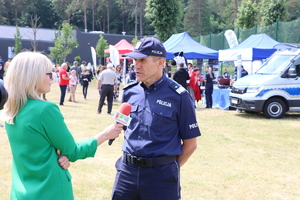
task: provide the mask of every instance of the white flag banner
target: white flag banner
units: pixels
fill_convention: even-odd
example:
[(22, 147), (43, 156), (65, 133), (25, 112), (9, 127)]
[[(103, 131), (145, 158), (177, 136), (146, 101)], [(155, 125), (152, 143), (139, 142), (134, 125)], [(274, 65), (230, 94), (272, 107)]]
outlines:
[(224, 34), (228, 43), (230, 48), (232, 48), (238, 45), (238, 41), (235, 33), (233, 32), (235, 31), (230, 30), (226, 30)]
[(118, 50), (113, 45), (109, 45), (110, 57), (110, 59), (113, 65), (116, 67), (116, 65), (119, 65), (120, 63), (120, 59)]
[(91, 46), (91, 51), (92, 57), (94, 68), (95, 69), (97, 69), (96, 56), (96, 52), (94, 48), (94, 47)]

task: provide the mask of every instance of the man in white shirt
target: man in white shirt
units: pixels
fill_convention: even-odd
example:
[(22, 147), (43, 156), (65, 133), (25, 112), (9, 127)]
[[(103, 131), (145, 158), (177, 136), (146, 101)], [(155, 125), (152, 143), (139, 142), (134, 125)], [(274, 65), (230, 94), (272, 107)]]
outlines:
[(103, 105), (104, 105), (105, 98), (107, 98), (108, 108), (107, 113), (110, 114), (111, 114), (113, 102), (113, 97), (114, 91), (118, 90), (117, 89), (118, 83), (117, 77), (113, 69), (113, 66), (110, 62), (107, 66), (107, 70), (105, 70), (99, 75), (98, 80), (97, 89), (100, 90), (100, 98), (98, 107), (97, 114), (101, 114)]

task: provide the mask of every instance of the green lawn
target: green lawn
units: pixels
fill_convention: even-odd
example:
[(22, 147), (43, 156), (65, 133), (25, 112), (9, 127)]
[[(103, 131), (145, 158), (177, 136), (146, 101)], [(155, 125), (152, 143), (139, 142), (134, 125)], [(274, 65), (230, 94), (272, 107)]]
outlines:
[[(198, 138), (198, 148), (187, 163), (181, 168), (182, 200), (222, 200), (226, 199), (235, 200), (287, 200), (300, 200), (300, 114), (288, 114), (280, 120), (266, 119), (263, 115), (240, 113), (215, 109), (205, 109), (203, 105), (199, 103), (199, 107), (196, 112), (202, 136)], [(110, 199), (115, 173), (114, 163), (122, 154), (121, 147), (123, 139), (121, 135), (110, 147), (105, 142), (99, 147), (95, 158), (90, 158), (72, 163), (69, 169), (72, 175), (75, 200), (106, 200)], [(81, 140), (92, 136), (101, 131), (107, 126), (114, 122), (111, 115), (104, 114), (96, 115), (99, 97), (94, 81), (89, 89), (87, 100), (83, 100), (82, 87), (78, 86), (76, 93), (76, 99), (77, 103), (65, 102), (65, 106), (60, 107), (61, 111), (70, 130), (76, 140)], [(4, 128), (0, 128), (0, 156), (1, 164), (0, 173), (1, 177), (0, 190), (0, 200), (9, 199), (9, 195), (11, 180), (11, 154), (8, 140)], [(51, 93), (47, 94), (47, 99), (58, 104), (60, 94), (58, 84), (53, 82)], [(113, 111), (117, 110), (120, 104), (115, 101)], [(106, 113), (107, 106), (104, 106), (102, 113)], [(70, 94), (66, 94), (67, 101)]]

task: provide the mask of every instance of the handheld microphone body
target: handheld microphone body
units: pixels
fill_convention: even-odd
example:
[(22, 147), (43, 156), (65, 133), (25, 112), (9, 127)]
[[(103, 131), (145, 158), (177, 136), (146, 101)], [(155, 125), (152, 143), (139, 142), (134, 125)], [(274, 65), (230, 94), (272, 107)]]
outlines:
[[(122, 103), (118, 111), (114, 114), (113, 119), (114, 120), (115, 120), (117, 124), (122, 124), (126, 126), (128, 126), (130, 124), (131, 118), (129, 115), (130, 115), (131, 109), (131, 105), (128, 103), (124, 103), (126, 102)], [(109, 145), (111, 145), (115, 139), (110, 139), (108, 142)]]

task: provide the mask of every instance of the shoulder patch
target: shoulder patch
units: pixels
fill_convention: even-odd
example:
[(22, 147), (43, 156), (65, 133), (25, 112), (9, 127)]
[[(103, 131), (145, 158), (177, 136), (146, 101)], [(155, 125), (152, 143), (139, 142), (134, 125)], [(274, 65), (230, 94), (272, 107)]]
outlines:
[(130, 88), (138, 84), (139, 82), (138, 81), (134, 81), (134, 82), (129, 83), (123, 87), (123, 90)]
[(173, 89), (176, 93), (181, 94), (185, 92), (186, 90), (186, 89), (177, 83), (175, 82), (170, 82), (169, 87)]

